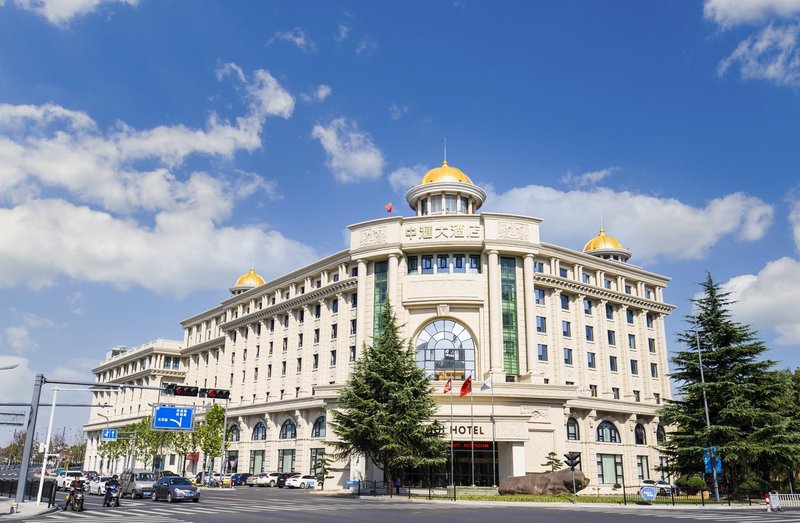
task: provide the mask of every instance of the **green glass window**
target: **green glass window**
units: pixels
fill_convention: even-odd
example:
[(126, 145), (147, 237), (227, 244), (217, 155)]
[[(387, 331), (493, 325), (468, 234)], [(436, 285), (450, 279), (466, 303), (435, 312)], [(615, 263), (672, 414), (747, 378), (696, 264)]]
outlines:
[(517, 310), (516, 273), (516, 258), (504, 258), (500, 259), (501, 269), (502, 318), (503, 334), (503, 344), (504, 366), (505, 373), (511, 375), (519, 375)]
[(388, 261), (374, 262), (374, 300), (373, 337), (377, 338), (381, 332), (381, 319), (383, 310), (388, 298)]

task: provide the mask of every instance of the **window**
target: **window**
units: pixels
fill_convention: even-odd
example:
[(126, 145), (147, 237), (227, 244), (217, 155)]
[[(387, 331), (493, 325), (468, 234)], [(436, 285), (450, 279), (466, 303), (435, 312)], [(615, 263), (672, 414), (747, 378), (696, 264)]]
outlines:
[(596, 368), (596, 354), (593, 352), (588, 352), (587, 355), (587, 360), (588, 368), (592, 369)]
[(582, 282), (585, 284), (589, 284), (591, 283), (591, 279), (589, 275), (585, 273), (583, 273), (582, 276)]
[(453, 267), (453, 273), (465, 273), (466, 269), (465, 263), (466, 261), (465, 255), (456, 254), (458, 255), (453, 255), (452, 259)]
[(612, 387), (612, 398), (618, 400), (620, 399), (620, 389), (616, 387)]
[(560, 298), (562, 311), (563, 310), (569, 310), (569, 302), (570, 304), (569, 296), (564, 294), (561, 294)]
[(298, 347), (302, 347), (303, 345), (303, 334), (301, 333), (299, 334), (298, 335)]
[(460, 209), (461, 213), (465, 214), (469, 212), (469, 199), (466, 197), (462, 196), (460, 199), (461, 203)]
[(351, 270), (351, 277), (356, 277), (359, 275), (358, 272), (358, 268), (357, 266), (353, 266)]
[(350, 322), (350, 334), (351, 336), (356, 334), (357, 328), (357, 321), (356, 319), (352, 319)]
[(604, 288), (609, 289), (613, 288), (612, 287), (612, 283), (610, 279), (605, 279), (604, 282)]
[(297, 358), (296, 363), (296, 372), (300, 373), (302, 370), (302, 358)]
[(256, 367), (254, 368), (253, 381), (256, 382), (258, 381), (258, 367)]
[(270, 364), (268, 364), (267, 369), (267, 378), (271, 378), (272, 374), (272, 365)]
[(614, 306), (609, 304), (606, 304), (606, 317), (609, 321), (614, 319)]
[(649, 352), (654, 353), (656, 352), (655, 339), (651, 338), (648, 338), (648, 344)]
[(288, 328), (289, 324), (289, 314), (286, 314), (284, 317), (283, 322), (283, 326), (286, 328)]
[(609, 359), (610, 371), (612, 372), (616, 372), (618, 371), (617, 358), (616, 356), (610, 356)]
[(331, 352), (330, 350), (330, 366), (335, 366), (336, 364), (336, 350), (332, 350)]
[(538, 305), (545, 305), (545, 292), (543, 289), (535, 288), (534, 291), (535, 303)]
[(544, 266), (543, 262), (539, 261), (534, 261), (534, 272), (537, 273), (543, 273), (544, 271)]
[(594, 331), (593, 326), (585, 326), (585, 330), (586, 340), (589, 341), (594, 341)]
[(172, 365), (172, 357), (164, 357), (163, 362), (163, 368), (166, 369), (170, 369)]
[(655, 363), (650, 363), (650, 373), (652, 378), (658, 378), (658, 365)]
[(576, 441), (580, 440), (579, 426), (577, 420), (571, 417), (567, 421), (567, 439)]
[(607, 331), (608, 344), (611, 346), (615, 346), (616, 343), (615, 332), (616, 331), (610, 330)]
[(265, 450), (259, 450), (255, 451), (250, 451), (250, 473), (255, 475), (259, 474), (263, 472), (264, 454)]
[(656, 440), (658, 445), (663, 445), (666, 441), (666, 434), (664, 428), (660, 425), (658, 425), (656, 431)]
[(407, 270), (408, 274), (417, 274), (419, 270), (419, 264), (417, 256), (408, 256), (407, 259)]
[(571, 337), (571, 322), (564, 320), (562, 320), (562, 333), (564, 337)]
[(256, 441), (259, 440), (265, 440), (267, 432), (266, 426), (263, 422), (259, 421), (255, 426), (252, 433), (252, 440)]
[(597, 397), (598, 395), (598, 386), (596, 385), (591, 384), (589, 385), (590, 395), (593, 397)]
[(628, 341), (629, 349), (634, 350), (636, 349), (636, 339), (635, 335), (631, 334), (628, 334)]
[(636, 360), (630, 360), (631, 372), (631, 374), (635, 376), (638, 375), (638, 361)]
[(457, 213), (457, 199), (455, 195), (445, 195), (445, 213)]
[(546, 344), (538, 344), (538, 360), (541, 361), (548, 361), (548, 348)]
[(627, 323), (629, 324), (633, 324), (634, 322), (634, 314), (633, 310), (629, 309), (626, 309), (626, 315)]
[(333, 314), (337, 314), (339, 309), (339, 303), (338, 299), (335, 299), (331, 300), (331, 311)]
[(631, 294), (632, 290), (632, 289), (631, 285), (627, 285), (627, 283), (624, 287), (624, 290), (626, 294)]
[(356, 308), (358, 304), (358, 297), (357, 293), (352, 293), (350, 296), (350, 304), (351, 308)]
[(569, 274), (567, 269), (563, 268), (560, 268), (559, 271), (559, 276), (563, 278), (568, 278)]
[(272, 355), (273, 353), (274, 342), (270, 341), (268, 346), (269, 350), (269, 355)]
[(449, 273), (449, 256), (445, 255), (437, 255), (437, 273)]
[(229, 429), (228, 434), (229, 441), (233, 442), (237, 442), (240, 441), (240, 430), (238, 425), (236, 424), (232, 424)]
[(613, 423), (606, 421), (602, 421), (599, 425), (597, 429), (597, 442), (620, 443), (621, 441), (619, 433)]
[(312, 432), (312, 438), (322, 438), (326, 437), (326, 420), (325, 416), (321, 416), (316, 419), (313, 425)]
[(325, 461), (325, 448), (310, 448), (310, 454), (311, 462), (310, 475), (316, 477), (322, 473)]
[(564, 363), (567, 365), (572, 365), (573, 363), (573, 359), (572, 355), (573, 353), (572, 349), (568, 348), (564, 348), (563, 350), (564, 356)]
[(336, 324), (332, 324), (331, 327), (331, 340), (333, 340), (337, 339), (338, 335), (338, 325)]
[(475, 345), (471, 335), (464, 325), (451, 320), (436, 320), (426, 325), (415, 341), (417, 366), (423, 369), (428, 377), (434, 379), (452, 379), (462, 380), (475, 371)]
[(433, 274), (433, 255), (422, 255), (422, 274)]
[(645, 286), (644, 292), (646, 300), (647, 299), (652, 299), (653, 297), (653, 292), (650, 288), (646, 287)]
[(315, 306), (314, 304), (314, 317), (318, 319), (321, 315), (321, 306), (320, 304), (316, 304)]
[(296, 439), (296, 425), (292, 419), (287, 419), (282, 425), (280, 430), (279, 439)]
[(661, 395), (658, 393), (654, 393), (653, 396), (654, 396), (654, 400), (656, 404), (661, 404)]
[(432, 196), (431, 199), (431, 212), (434, 214), (441, 213), (442, 211), (442, 200), (441, 196)]
[(648, 313), (650, 312), (646, 313), (646, 324), (647, 328), (653, 328), (653, 324), (654, 322), (652, 313)]
[(286, 361), (282, 361), (281, 364), (281, 376), (285, 376), (286, 374)]
[(295, 468), (295, 449), (278, 449), (278, 472), (287, 473), (294, 472)]
[(469, 255), (469, 273), (481, 273), (481, 259), (480, 255)]
[(646, 445), (646, 435), (645, 430), (643, 424), (637, 423), (634, 430), (635, 440), (635, 444), (640, 445)]
[(350, 355), (349, 361), (352, 362), (356, 361), (357, 355), (357, 350), (355, 345), (349, 347), (349, 351)]
[(637, 467), (638, 477), (639, 481), (648, 480), (649, 478), (649, 470), (648, 457), (639, 455), (637, 458)]
[(425, 216), (429, 214), (428, 206), (428, 202), (427, 199), (423, 198), (421, 201), (422, 206), (421, 209), (421, 213), (424, 217)]
[(288, 338), (283, 338), (282, 341), (282, 349), (284, 352), (287, 351), (288, 347)]
[(537, 316), (536, 319), (536, 329), (538, 333), (545, 333), (547, 332), (546, 325), (546, 318), (541, 316)]
[(583, 301), (583, 304), (584, 312), (587, 316), (592, 314), (593, 305), (591, 300), (587, 298), (586, 297)]
[(641, 400), (641, 395), (640, 391), (636, 390), (633, 390), (634, 401), (636, 402), (640, 402)]
[(598, 484), (620, 484), (623, 478), (622, 459), (622, 455), (610, 454), (597, 454)]
[(318, 343), (320, 342), (320, 330), (319, 328), (315, 328), (313, 332), (313, 343), (317, 344)]
[(312, 359), (312, 369), (318, 369), (319, 365), (319, 354), (313, 354)]

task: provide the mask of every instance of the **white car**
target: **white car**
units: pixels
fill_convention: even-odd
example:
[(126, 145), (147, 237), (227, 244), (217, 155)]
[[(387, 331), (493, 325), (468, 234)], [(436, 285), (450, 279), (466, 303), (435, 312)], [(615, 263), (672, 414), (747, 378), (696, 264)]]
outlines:
[(56, 481), (57, 489), (65, 489), (69, 488), (72, 483), (76, 478), (84, 484), (86, 480), (82, 472), (78, 471), (65, 471), (60, 473), (57, 477)]
[(671, 494), (673, 488), (667, 481), (663, 480), (641, 480), (641, 487), (653, 487), (655, 490), (657, 495), (666, 496)]
[(110, 480), (112, 476), (98, 476), (89, 482), (88, 493), (91, 494), (101, 495), (105, 495), (105, 486), (106, 482)]
[(267, 486), (269, 487), (273, 487), (277, 486), (278, 479), (281, 473), (277, 472), (272, 472), (270, 473), (264, 473), (260, 474), (256, 482), (256, 486), (263, 487)]
[(317, 481), (315, 477), (310, 475), (294, 475), (286, 480), (286, 487), (291, 488), (295, 488), (308, 489), (315, 488)]

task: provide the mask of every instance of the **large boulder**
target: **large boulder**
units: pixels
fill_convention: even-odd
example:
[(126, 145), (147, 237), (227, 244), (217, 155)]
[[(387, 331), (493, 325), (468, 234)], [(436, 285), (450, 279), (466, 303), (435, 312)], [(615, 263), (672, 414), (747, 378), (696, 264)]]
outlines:
[[(572, 471), (567, 468), (562, 470), (551, 472), (532, 474), (524, 476), (516, 476), (504, 478), (500, 483), (498, 491), (500, 495), (507, 494), (561, 494), (572, 493), (573, 489), (572, 476)], [(589, 481), (581, 471), (575, 471), (575, 480), (576, 492), (588, 487)]]

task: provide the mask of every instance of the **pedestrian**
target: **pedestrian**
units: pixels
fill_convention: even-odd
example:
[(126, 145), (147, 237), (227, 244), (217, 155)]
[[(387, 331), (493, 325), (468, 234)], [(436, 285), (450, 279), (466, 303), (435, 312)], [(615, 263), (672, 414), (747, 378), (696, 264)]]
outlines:
[(399, 476), (398, 476), (395, 481), (395, 492), (396, 494), (400, 494), (400, 493), (401, 480)]

